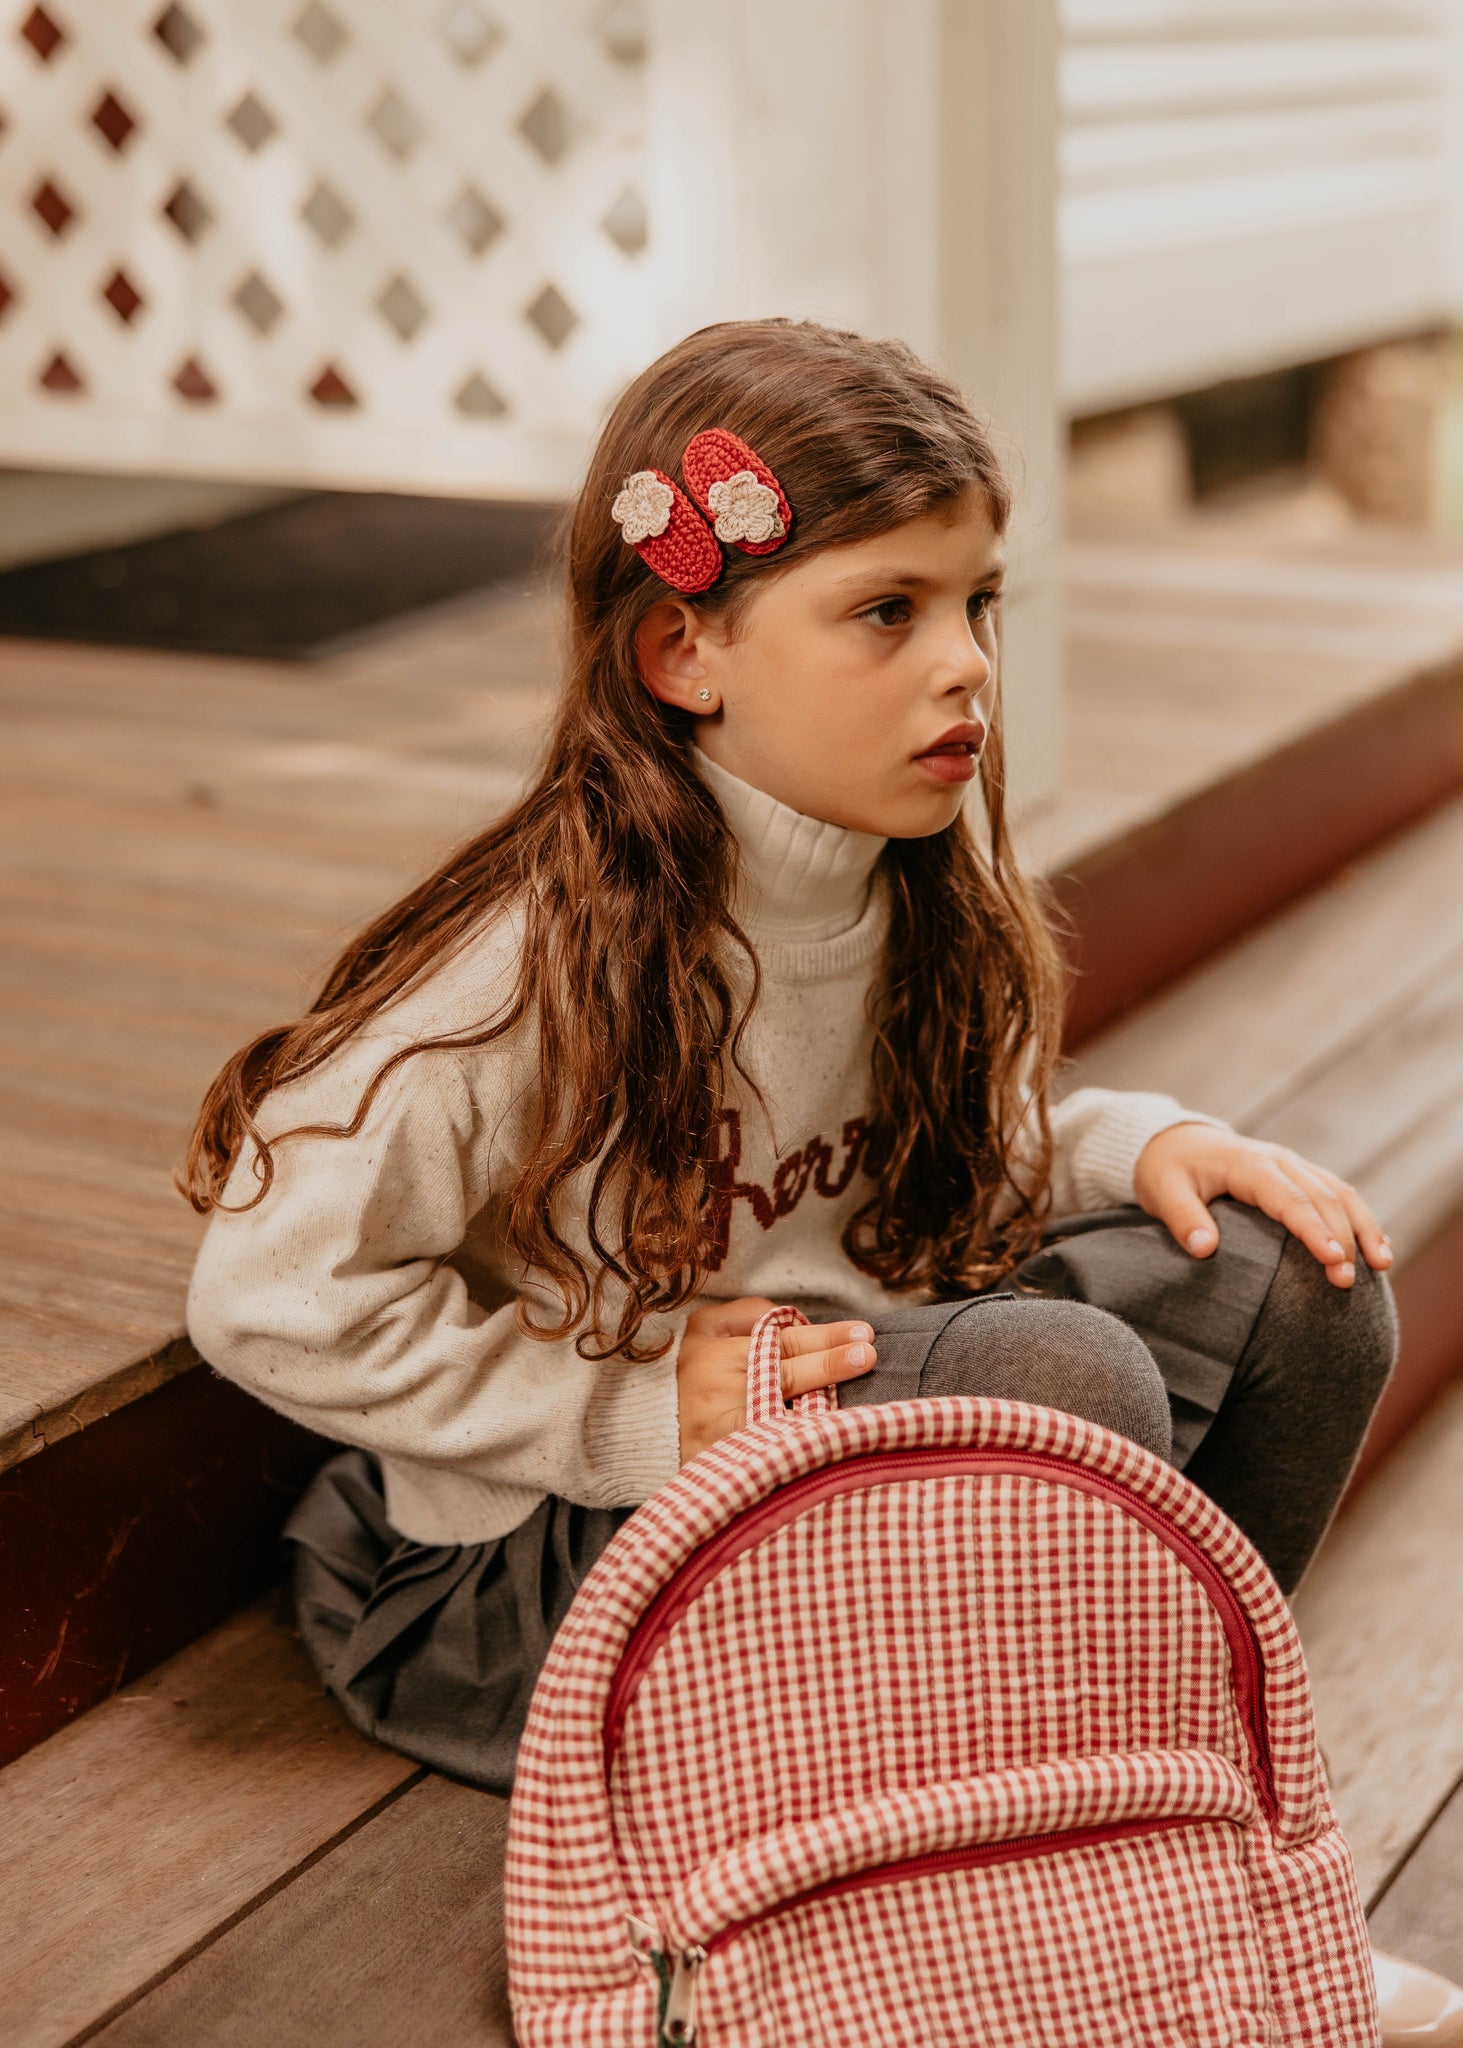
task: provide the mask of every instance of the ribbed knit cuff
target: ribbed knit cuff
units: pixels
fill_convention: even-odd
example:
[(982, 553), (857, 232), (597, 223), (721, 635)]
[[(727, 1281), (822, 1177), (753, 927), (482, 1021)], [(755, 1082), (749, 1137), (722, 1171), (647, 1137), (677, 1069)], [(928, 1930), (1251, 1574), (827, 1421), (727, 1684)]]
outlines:
[(594, 1476), (594, 1500), (586, 1504), (608, 1507), (639, 1504), (676, 1474), (680, 1464), (677, 1364), (681, 1339), (694, 1305), (688, 1304), (675, 1312), (648, 1314), (637, 1337), (637, 1346), (670, 1333), (673, 1341), (661, 1359), (639, 1364), (611, 1359), (598, 1367), (594, 1391), (584, 1419), (586, 1462)]
[(1104, 1109), (1076, 1148), (1072, 1163), (1073, 1178), (1082, 1210), (1098, 1209), (1135, 1201), (1133, 1178), (1137, 1160), (1149, 1140), (1163, 1130), (1180, 1123), (1203, 1123), (1226, 1131), (1234, 1128), (1222, 1118), (1184, 1108), (1176, 1099), (1163, 1093), (1140, 1091), (1116, 1091), (1112, 1104)]

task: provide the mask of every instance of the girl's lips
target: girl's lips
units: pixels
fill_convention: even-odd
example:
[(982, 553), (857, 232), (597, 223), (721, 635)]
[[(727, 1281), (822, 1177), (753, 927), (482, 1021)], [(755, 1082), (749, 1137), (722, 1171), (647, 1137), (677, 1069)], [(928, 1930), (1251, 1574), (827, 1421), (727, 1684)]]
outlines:
[(950, 783), (972, 779), (976, 773), (977, 761), (973, 751), (962, 746), (941, 751), (933, 751), (915, 757), (916, 764), (927, 770), (938, 779)]

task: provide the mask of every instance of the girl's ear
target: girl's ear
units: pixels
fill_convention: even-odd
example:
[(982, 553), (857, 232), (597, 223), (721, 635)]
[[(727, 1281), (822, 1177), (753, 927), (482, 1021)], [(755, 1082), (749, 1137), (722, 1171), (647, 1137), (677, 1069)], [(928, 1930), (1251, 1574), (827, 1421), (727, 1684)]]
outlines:
[(669, 597), (654, 603), (638, 625), (634, 641), (636, 664), (642, 680), (656, 698), (684, 709), (705, 709), (695, 695), (696, 686), (705, 684), (708, 674), (704, 658), (706, 637), (704, 623), (689, 604)]

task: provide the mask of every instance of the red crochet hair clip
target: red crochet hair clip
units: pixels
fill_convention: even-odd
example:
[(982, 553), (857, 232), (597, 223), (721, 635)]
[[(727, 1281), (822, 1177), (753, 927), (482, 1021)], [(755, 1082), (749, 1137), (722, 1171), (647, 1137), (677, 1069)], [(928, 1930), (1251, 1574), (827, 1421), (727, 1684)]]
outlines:
[(776, 476), (744, 441), (724, 429), (708, 429), (694, 436), (683, 453), (681, 468), (690, 497), (661, 469), (646, 469), (629, 475), (611, 510), (626, 540), (661, 579), (686, 594), (702, 593), (716, 581), (723, 567), (722, 542), (753, 555), (771, 554), (784, 544), (792, 524), (792, 510)]

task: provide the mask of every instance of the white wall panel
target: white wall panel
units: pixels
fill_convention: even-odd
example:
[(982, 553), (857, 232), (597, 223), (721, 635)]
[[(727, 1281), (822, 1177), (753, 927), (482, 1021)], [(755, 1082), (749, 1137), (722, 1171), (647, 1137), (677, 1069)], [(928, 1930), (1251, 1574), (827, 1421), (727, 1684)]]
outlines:
[(1452, 311), (1453, 171), (1458, 0), (1400, 0), (1348, 5), (1342, 0), (1062, 0), (1060, 225), (1063, 401), (1077, 413), (1159, 396), (1329, 353), (1442, 320)]

